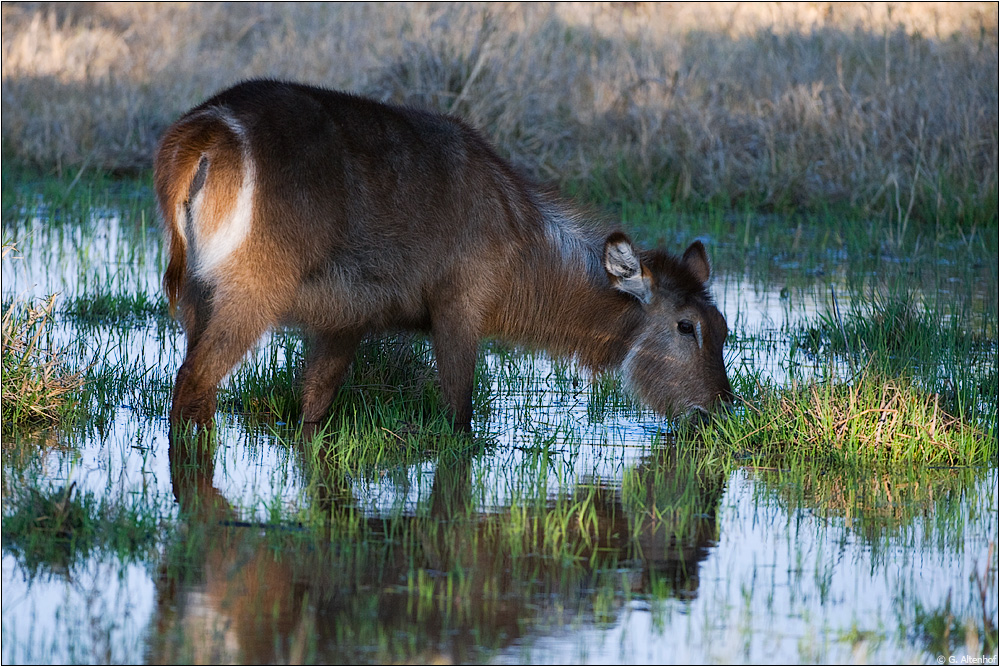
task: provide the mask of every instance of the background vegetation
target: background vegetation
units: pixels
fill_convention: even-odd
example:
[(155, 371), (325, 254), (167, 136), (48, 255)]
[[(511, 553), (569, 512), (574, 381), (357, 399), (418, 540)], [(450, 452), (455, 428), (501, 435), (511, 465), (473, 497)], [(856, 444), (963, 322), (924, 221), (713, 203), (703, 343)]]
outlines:
[[(731, 662), (927, 662), (945, 654), (995, 655), (997, 644), (998, 33), (996, 3), (432, 4), (3, 3), (2, 7), (3, 435), (0, 439), (5, 663), (269, 662), (640, 662), (644, 659)], [(660, 420), (637, 403), (613, 374), (587, 379), (573, 363), (488, 343), (477, 368), (474, 439), (453, 436), (443, 413), (429, 345), (422, 337), (367, 340), (319, 433), (304, 432), (299, 422), (303, 341), (292, 331), (276, 331), (222, 384), (215, 438), (171, 444), (165, 418), (185, 341), (158, 288), (163, 260), (150, 177), (152, 148), (167, 124), (217, 90), (254, 75), (295, 79), (460, 115), (483, 129), (504, 153), (535, 176), (612, 213), (639, 240), (676, 250), (701, 236), (716, 266), (712, 289), (730, 321), (725, 362), (742, 405), (702, 430)]]
[(665, 199), (695, 206), (708, 202), (784, 210), (846, 206), (861, 213), (892, 217), (897, 225), (916, 221), (958, 223), (964, 227), (997, 221), (998, 11), (996, 3), (735, 3), (371, 4), (3, 3), (2, 132), (4, 154), (60, 171), (148, 169), (157, 136), (182, 112), (218, 90), (250, 76), (288, 78), (458, 114), (484, 129), (507, 155), (542, 179), (573, 185), (598, 198)]

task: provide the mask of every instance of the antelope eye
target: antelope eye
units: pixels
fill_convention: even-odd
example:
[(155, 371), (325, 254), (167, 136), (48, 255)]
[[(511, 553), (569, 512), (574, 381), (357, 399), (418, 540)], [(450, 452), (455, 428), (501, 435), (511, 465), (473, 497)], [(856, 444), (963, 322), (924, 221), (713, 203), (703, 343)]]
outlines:
[(695, 328), (691, 321), (686, 320), (682, 320), (678, 322), (677, 327), (678, 331), (683, 335), (693, 335)]

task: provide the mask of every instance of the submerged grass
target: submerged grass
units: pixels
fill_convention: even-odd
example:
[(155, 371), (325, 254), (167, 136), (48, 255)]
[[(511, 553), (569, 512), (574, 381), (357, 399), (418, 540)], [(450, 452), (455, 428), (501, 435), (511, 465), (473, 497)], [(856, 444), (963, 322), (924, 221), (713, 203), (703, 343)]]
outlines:
[(152, 319), (166, 320), (170, 318), (166, 301), (158, 295), (152, 295), (141, 289), (136, 291), (112, 293), (108, 292), (85, 294), (74, 299), (62, 309), (63, 314), (82, 323), (104, 323), (124, 326), (136, 322)]
[(946, 310), (939, 305), (940, 301), (920, 303), (910, 290), (876, 294), (867, 299), (853, 298), (848, 311), (842, 314), (834, 302), (833, 312), (819, 316), (816, 323), (804, 326), (793, 337), (793, 357), (798, 346), (815, 356), (844, 359), (854, 371), (887, 378), (894, 378), (932, 396), (935, 404), (971, 423), (995, 431), (997, 427), (998, 392), (996, 326), (996, 307), (987, 306), (983, 312), (976, 313), (966, 306), (966, 300), (952, 298)]
[(835, 305), (834, 312), (820, 317), (818, 324), (805, 330), (802, 340), (815, 353), (825, 348), (835, 353), (861, 354), (863, 358), (877, 359), (879, 364), (887, 369), (899, 369), (931, 359), (946, 359), (963, 358), (975, 363), (981, 363), (996, 351), (988, 337), (996, 335), (996, 321), (990, 322), (990, 313), (976, 313), (969, 309), (962, 298), (953, 297), (947, 311), (941, 309), (937, 299), (931, 303), (921, 299), (912, 291), (905, 289), (891, 292), (876, 291), (867, 298), (854, 298), (843, 317)]
[[(812, 459), (834, 465), (853, 465), (917, 463), (923, 465), (988, 465), (996, 461), (998, 451), (997, 311), (994, 303), (975, 310), (969, 307), (970, 297), (929, 289), (919, 300), (910, 280), (890, 278), (895, 271), (886, 271), (876, 280), (849, 285), (841, 308), (834, 290), (830, 310), (790, 328), (785, 337), (789, 344), (790, 384), (780, 388), (751, 372), (738, 372), (734, 384), (744, 401), (735, 418), (717, 420), (714, 438), (751, 456), (766, 459)], [(817, 376), (795, 372), (802, 354), (818, 363)]]
[(147, 556), (160, 537), (160, 517), (148, 508), (120, 505), (113, 500), (88, 491), (80, 491), (74, 482), (48, 491), (29, 484), (7, 492), (14, 497), (5, 499), (2, 529), (4, 549), (12, 552), (31, 577), (43, 572), (67, 572), (82, 564), (97, 551), (113, 553), (123, 562)]
[[(359, 423), (378, 424), (383, 427), (402, 421), (441, 416), (440, 397), (429, 346), (423, 337), (406, 334), (368, 338), (360, 344), (342, 387), (335, 397), (330, 413), (338, 417), (349, 415), (355, 426)], [(277, 419), (283, 422), (297, 422), (301, 415), (301, 396), (300, 377), (308, 344), (292, 331), (281, 331), (273, 334), (264, 349), (239, 367), (219, 393), (220, 404), (224, 409), (235, 412), (251, 423)]]

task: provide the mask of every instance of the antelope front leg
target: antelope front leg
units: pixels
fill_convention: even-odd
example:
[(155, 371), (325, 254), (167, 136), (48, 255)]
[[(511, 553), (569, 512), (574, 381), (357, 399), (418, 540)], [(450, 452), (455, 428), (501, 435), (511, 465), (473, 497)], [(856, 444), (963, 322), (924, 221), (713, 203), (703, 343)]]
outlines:
[[(433, 325), (433, 345), (437, 364), (438, 374), (444, 400), (452, 411), (454, 428), (457, 431), (470, 432), (472, 416), (472, 397), (474, 385), (474, 376), (477, 359), (478, 339), (473, 332), (468, 330), (468, 320), (462, 321), (460, 325), (450, 326), (447, 320)], [(456, 324), (460, 318), (449, 318)]]

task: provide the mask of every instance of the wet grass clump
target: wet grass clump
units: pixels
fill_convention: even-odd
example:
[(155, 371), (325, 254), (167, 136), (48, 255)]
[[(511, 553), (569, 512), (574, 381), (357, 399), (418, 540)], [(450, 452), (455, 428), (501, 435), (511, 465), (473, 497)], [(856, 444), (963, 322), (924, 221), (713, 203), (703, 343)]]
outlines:
[(869, 299), (855, 299), (849, 310), (842, 315), (835, 303), (833, 312), (819, 316), (816, 323), (804, 327), (792, 337), (793, 353), (798, 347), (815, 357), (825, 356), (832, 361), (843, 358), (855, 374), (863, 368), (866, 373), (896, 379), (933, 396), (934, 402), (957, 416), (991, 430), (996, 430), (998, 404), (995, 329), (995, 311), (974, 315), (960, 301), (947, 312), (939, 306), (920, 303), (909, 291), (885, 294), (876, 293)]
[(765, 394), (754, 404), (746, 404), (736, 417), (716, 420), (716, 430), (709, 436), (761, 460), (810, 460), (835, 465), (914, 462), (926, 465), (984, 465), (996, 459), (996, 430), (984, 431), (947, 412), (936, 395), (925, 393), (906, 381), (875, 372), (867, 371), (851, 383), (821, 382), (804, 387), (776, 388)]
[(2, 421), (20, 425), (53, 423), (60, 420), (72, 407), (83, 381), (81, 374), (67, 370), (58, 351), (52, 349), (50, 337), (52, 329), (52, 314), (56, 297), (50, 297), (46, 302), (33, 304), (17, 301), (4, 306), (2, 322)]

